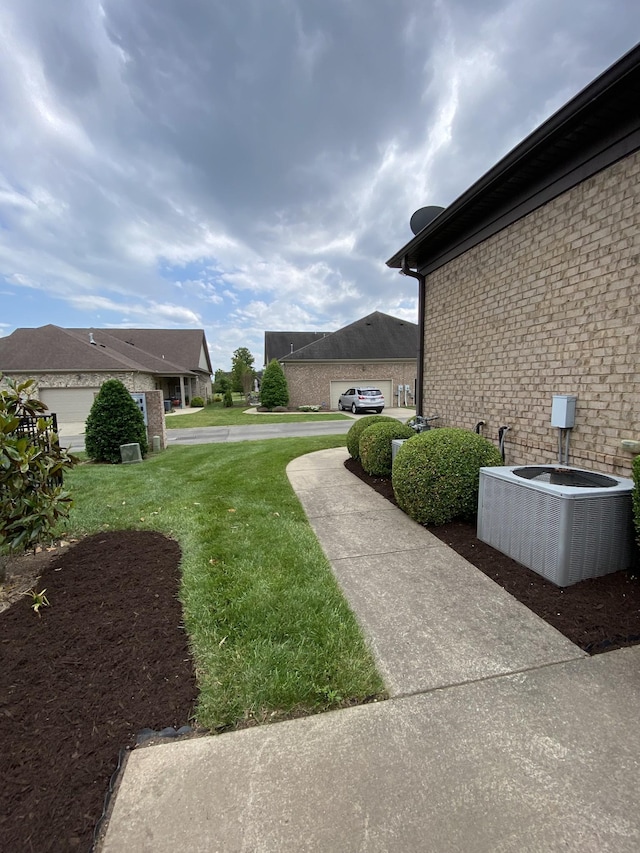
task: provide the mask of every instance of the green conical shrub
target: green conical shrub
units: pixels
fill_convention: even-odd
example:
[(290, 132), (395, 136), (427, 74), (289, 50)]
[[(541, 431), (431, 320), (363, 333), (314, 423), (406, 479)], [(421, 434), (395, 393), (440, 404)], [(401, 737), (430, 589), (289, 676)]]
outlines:
[(289, 401), (289, 395), (287, 382), (284, 373), (280, 364), (276, 359), (273, 359), (265, 369), (263, 375), (260, 396), (262, 406), (268, 409), (272, 409), (277, 406), (281, 406), (286, 407)]
[(142, 456), (147, 453), (148, 447), (147, 434), (142, 413), (126, 388), (119, 380), (111, 379), (103, 383), (95, 399), (86, 422), (85, 441), (85, 449), (90, 458), (97, 462), (121, 463), (120, 446), (124, 444), (139, 443)]

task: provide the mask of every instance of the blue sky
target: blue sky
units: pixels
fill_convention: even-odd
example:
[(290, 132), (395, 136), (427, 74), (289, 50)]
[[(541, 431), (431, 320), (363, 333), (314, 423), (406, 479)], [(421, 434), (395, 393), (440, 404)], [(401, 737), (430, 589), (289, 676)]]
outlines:
[(386, 268), (384, 261), (410, 239), (409, 220), (414, 210), (425, 205), (448, 205), (525, 136), (640, 40), (640, 4), (632, 0), (257, 0), (61, 0), (0, 0), (0, 25), (4, 39), (0, 65), (0, 335), (22, 326), (196, 327), (205, 329), (214, 367), (229, 368), (232, 351), (247, 346), (262, 366), (264, 330), (335, 330), (377, 309), (416, 322), (416, 283)]

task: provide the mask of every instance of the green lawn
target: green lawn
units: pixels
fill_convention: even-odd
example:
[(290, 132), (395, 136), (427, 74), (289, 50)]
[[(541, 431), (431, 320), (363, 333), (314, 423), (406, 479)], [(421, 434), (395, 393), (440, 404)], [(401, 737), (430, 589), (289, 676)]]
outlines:
[(328, 413), (276, 413), (244, 414), (248, 407), (237, 398), (232, 408), (225, 408), (222, 403), (213, 403), (198, 412), (191, 414), (176, 414), (165, 418), (167, 429), (196, 427), (241, 425), (313, 421), (321, 420), (346, 420), (347, 416), (334, 412)]
[(198, 723), (209, 728), (232, 725), (244, 718), (275, 719), (297, 711), (315, 712), (384, 692), (372, 658), (284, 472), (288, 461), (307, 452), (344, 444), (344, 435), (170, 448), (134, 466), (82, 464), (68, 474), (65, 481), (75, 497), (68, 533), (78, 535), (109, 529), (137, 528), (158, 530), (179, 540), (183, 553), (181, 597), (195, 661), (200, 693), (197, 711)]

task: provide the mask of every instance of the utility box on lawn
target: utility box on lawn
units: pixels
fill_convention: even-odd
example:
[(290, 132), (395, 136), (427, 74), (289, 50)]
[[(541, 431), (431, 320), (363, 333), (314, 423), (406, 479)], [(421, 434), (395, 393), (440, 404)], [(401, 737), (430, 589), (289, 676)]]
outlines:
[(129, 443), (131, 444), (120, 445), (120, 451), (121, 459), (123, 464), (129, 464), (143, 461), (142, 460), (139, 443)]

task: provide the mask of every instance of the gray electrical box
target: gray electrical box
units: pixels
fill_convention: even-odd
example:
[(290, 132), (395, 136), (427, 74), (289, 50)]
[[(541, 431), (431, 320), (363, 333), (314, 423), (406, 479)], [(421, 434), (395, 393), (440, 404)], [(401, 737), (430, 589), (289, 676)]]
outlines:
[(553, 395), (552, 401), (551, 426), (563, 429), (568, 429), (574, 427), (577, 396), (568, 395)]

